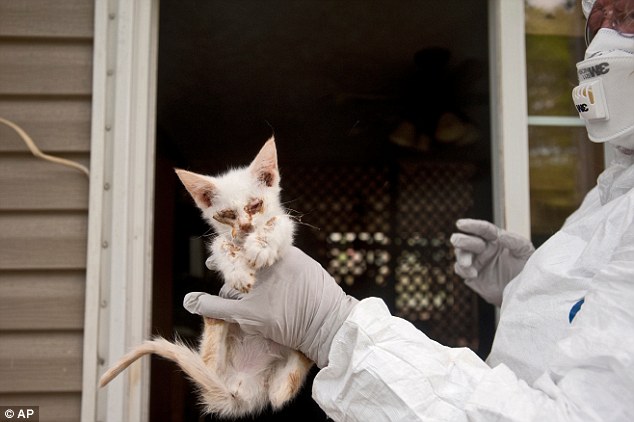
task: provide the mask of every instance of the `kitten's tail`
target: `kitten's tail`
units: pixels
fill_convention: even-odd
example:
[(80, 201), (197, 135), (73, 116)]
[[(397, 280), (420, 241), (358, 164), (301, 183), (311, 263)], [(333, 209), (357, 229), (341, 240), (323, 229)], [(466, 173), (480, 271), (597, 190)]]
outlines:
[[(123, 356), (107, 371), (102, 376), (98, 384), (102, 388), (134, 362), (143, 356), (149, 354), (154, 354), (173, 361), (180, 365), (187, 372), (186, 367), (192, 366), (191, 363), (199, 359), (195, 352), (180, 342), (172, 343), (161, 337), (155, 339), (146, 341)], [(195, 367), (194, 372), (199, 369)]]
[(180, 342), (173, 343), (161, 337), (146, 341), (126, 354), (106, 372), (102, 376), (99, 382), (100, 388), (106, 385), (136, 360), (147, 354), (155, 354), (176, 363), (196, 384), (205, 403), (206, 410), (210, 413), (214, 413), (224, 416), (232, 416), (245, 412), (241, 408), (247, 404), (240, 402), (224, 385), (214, 372), (207, 368), (200, 355), (189, 347)]

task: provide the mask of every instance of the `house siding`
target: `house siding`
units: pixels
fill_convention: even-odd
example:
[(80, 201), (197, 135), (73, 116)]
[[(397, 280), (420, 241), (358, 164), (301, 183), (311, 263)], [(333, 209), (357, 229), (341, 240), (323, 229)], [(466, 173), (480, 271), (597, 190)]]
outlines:
[[(31, 155), (19, 136), (10, 128), (0, 124), (0, 406), (21, 405), (39, 406), (41, 421), (71, 421), (80, 419), (88, 202), (88, 179), (76, 170), (41, 160)], [(94, 4), (92, 0), (0, 0), (0, 116), (16, 123), (26, 131), (43, 151), (89, 165)]]

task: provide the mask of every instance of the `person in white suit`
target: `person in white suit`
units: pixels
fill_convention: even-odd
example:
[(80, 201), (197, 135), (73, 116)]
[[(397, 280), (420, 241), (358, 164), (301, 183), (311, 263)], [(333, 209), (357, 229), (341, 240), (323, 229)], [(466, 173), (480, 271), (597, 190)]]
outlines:
[(337, 421), (634, 421), (634, 189), (634, 0), (581, 0), (588, 25), (586, 58), (577, 65), (579, 84), (573, 91), (574, 103), (585, 120), (590, 141), (611, 143), (616, 149), (616, 161), (600, 175), (597, 186), (588, 193), (579, 209), (569, 216), (562, 228), (536, 250), (527, 240), (480, 220), (458, 220), (460, 232), (451, 237), (456, 256), (455, 270), (468, 285), (493, 304), (501, 305), (499, 323), (490, 355), (485, 362), (469, 349), (446, 347), (434, 341), (405, 320), (392, 316), (381, 299), (370, 298), (359, 301), (345, 293), (319, 264), (296, 248), (271, 267), (260, 271), (253, 292), (234, 298), (235, 292), (224, 290), (217, 296), (196, 292), (186, 295), (183, 305), (191, 312), (238, 323), (244, 330), (255, 332), (303, 352), (321, 368), (313, 383), (313, 398), (331, 418)]

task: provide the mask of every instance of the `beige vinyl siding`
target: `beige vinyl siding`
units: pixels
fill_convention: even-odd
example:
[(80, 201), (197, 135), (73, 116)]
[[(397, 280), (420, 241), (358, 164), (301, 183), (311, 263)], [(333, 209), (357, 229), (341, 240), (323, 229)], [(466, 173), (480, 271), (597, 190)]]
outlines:
[[(34, 139), (42, 150), (50, 153), (69, 152), (87, 157), (90, 143), (89, 135), (90, 130), (91, 101), (89, 96), (67, 97), (56, 97), (46, 98), (34, 96), (10, 97), (5, 98), (0, 94), (0, 116), (11, 116), (13, 121), (20, 126), (28, 126), (29, 135)], [(10, 128), (0, 124), (0, 152), (24, 152), (25, 148), (23, 144)], [(3, 63), (5, 58), (0, 58)]]
[[(19, 137), (10, 128), (0, 125), (0, 405), (40, 405), (40, 421), (73, 421), (80, 419), (82, 353), (87, 231), (88, 179), (80, 172), (32, 157)], [(0, 116), (19, 124), (44, 151), (88, 165), (89, 159), (92, 67), (93, 0), (0, 0)]]

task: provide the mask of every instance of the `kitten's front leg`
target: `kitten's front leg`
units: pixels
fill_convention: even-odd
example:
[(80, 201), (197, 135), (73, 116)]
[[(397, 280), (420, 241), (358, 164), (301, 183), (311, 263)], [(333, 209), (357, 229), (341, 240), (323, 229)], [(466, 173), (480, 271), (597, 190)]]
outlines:
[(233, 267), (230, 271), (226, 273), (224, 277), (226, 282), (233, 288), (243, 293), (249, 293), (252, 288), (255, 281), (255, 274), (254, 269), (245, 263), (242, 265), (238, 265)]
[(283, 252), (292, 243), (293, 229), (292, 222), (286, 217), (273, 217), (266, 222), (261, 229), (250, 234), (245, 241), (244, 246), (245, 257), (250, 265), (255, 269), (259, 269), (263, 267), (272, 265), (276, 261), (277, 261)]
[(212, 245), (212, 266), (222, 274), (225, 281), (230, 287), (247, 294), (251, 289), (255, 281), (255, 270), (247, 263), (242, 255), (244, 251), (229, 240), (218, 238)]

